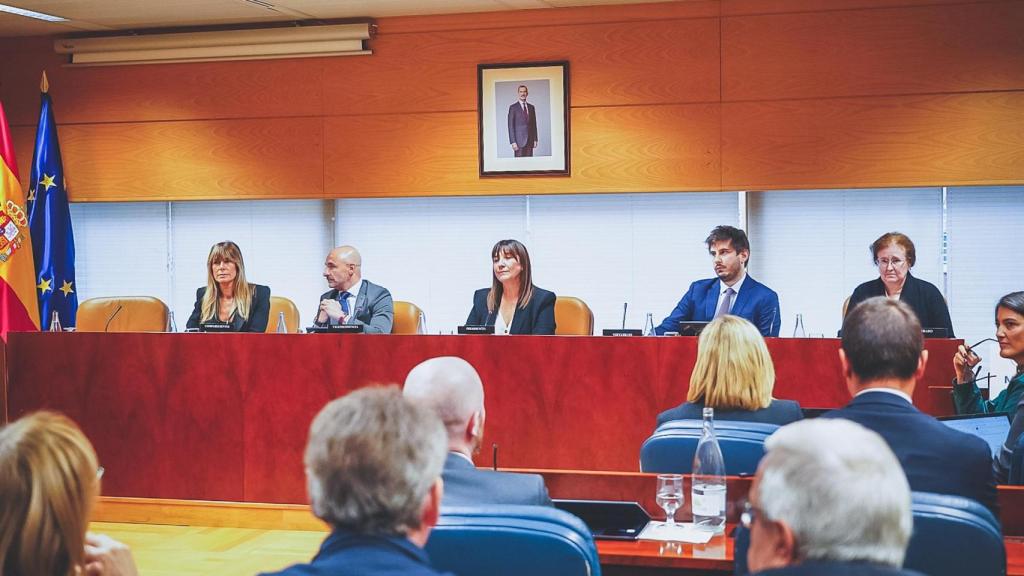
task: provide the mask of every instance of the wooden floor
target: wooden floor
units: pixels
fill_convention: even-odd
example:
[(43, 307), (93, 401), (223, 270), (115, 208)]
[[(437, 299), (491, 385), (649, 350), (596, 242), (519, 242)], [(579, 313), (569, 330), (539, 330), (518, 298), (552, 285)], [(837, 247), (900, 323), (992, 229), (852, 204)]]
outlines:
[(188, 575), (251, 576), (258, 573), (277, 570), (298, 562), (305, 562), (312, 558), (327, 534), (322, 531), (278, 530), (243, 528), (185, 526), (127, 523), (93, 522), (90, 531), (105, 534), (128, 545), (132, 551), (141, 576)]

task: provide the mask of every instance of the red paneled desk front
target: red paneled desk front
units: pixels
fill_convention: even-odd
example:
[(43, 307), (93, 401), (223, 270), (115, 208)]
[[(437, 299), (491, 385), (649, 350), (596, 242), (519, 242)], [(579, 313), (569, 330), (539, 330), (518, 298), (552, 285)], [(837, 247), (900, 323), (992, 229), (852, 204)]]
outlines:
[[(306, 498), (301, 457), (311, 419), (326, 402), (355, 388), (375, 383), (402, 383), (407, 372), (421, 360), (440, 355), (459, 355), (477, 366), (485, 385), (488, 411), (486, 445), (477, 465), (491, 465), (490, 443), (498, 443), (501, 467), (637, 471), (639, 446), (654, 428), (656, 414), (684, 400), (697, 346), (694, 338), (410, 336), (249, 334), (11, 333), (6, 348), (8, 415), (13, 419), (29, 411), (46, 408), (62, 411), (77, 421), (94, 444), (105, 469), (104, 495), (303, 504)], [(776, 397), (799, 400), (804, 407), (836, 407), (849, 400), (837, 359), (838, 339), (768, 339), (777, 372)], [(953, 410), (947, 386), (952, 376), (951, 358), (958, 340), (929, 340), (931, 359), (924, 382), (919, 384), (914, 403), (938, 415)]]

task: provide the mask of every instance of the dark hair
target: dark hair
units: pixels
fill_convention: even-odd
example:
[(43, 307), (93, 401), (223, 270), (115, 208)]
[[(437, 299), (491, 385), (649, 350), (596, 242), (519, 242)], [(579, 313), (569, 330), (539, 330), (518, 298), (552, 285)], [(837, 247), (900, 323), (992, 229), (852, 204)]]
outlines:
[(1024, 315), (1024, 290), (1007, 294), (1000, 299), (996, 306), (995, 311), (996, 315), (998, 315), (998, 308), (1006, 308), (1015, 312), (1020, 315)]
[(905, 250), (908, 266), (913, 267), (916, 262), (916, 250), (914, 245), (910, 238), (904, 234), (895, 231), (885, 233), (873, 242), (870, 247), (874, 263), (878, 265), (878, 252), (892, 244), (898, 245)]
[[(745, 251), (749, 254), (750, 246), (748, 238), (745, 232), (741, 229), (726, 225), (720, 225), (713, 229), (705, 240), (705, 244), (710, 248), (713, 243), (727, 240), (731, 242), (731, 246), (737, 253)], [(744, 267), (750, 262), (748, 257), (748, 261), (744, 263)]]
[(842, 348), (853, 372), (864, 383), (887, 378), (908, 379), (916, 372), (923, 345), (923, 339), (920, 322), (911, 308), (902, 302), (880, 296), (866, 300), (853, 308), (844, 321), (842, 333)]
[[(529, 254), (525, 246), (517, 240), (511, 239), (497, 241), (491, 252), (492, 262), (497, 261), (499, 254), (509, 256), (517, 260), (520, 264), (522, 269), (519, 278), (520, 291), (516, 308), (525, 308), (531, 299), (533, 294), (532, 274)], [(492, 268), (492, 286), (487, 298), (488, 312), (493, 312), (499, 307), (503, 292), (503, 286), (494, 273)]]

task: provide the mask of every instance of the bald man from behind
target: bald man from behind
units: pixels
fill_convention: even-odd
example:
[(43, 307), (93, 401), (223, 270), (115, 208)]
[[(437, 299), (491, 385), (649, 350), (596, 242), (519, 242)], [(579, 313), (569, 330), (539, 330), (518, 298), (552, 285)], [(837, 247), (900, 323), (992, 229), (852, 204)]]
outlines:
[(475, 368), (461, 357), (437, 357), (425, 361), (413, 368), (406, 377), (403, 393), (405, 397), (428, 407), (440, 417), (448, 434), (448, 453), (442, 474), (445, 495), (444, 506), (466, 506), (492, 504), (552, 505), (542, 477), (534, 474), (516, 474), (477, 469), (471, 457), (479, 451), (483, 438), (485, 421), (484, 394), (482, 382)]
[(331, 289), (321, 296), (319, 307), (314, 320), (315, 326), (323, 326), (347, 324), (363, 326), (364, 333), (383, 334), (390, 334), (393, 323), (394, 309), (392, 296), (387, 289), (363, 279), (361, 273), (361, 256), (356, 248), (349, 246), (339, 246), (330, 252), (325, 261), (323, 275)]

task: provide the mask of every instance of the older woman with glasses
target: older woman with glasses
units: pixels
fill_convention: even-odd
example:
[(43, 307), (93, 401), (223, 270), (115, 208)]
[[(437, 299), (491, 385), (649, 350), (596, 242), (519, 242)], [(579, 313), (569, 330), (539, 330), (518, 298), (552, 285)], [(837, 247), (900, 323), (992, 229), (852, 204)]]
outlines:
[(873, 242), (870, 247), (874, 262), (878, 266), (880, 278), (863, 283), (856, 288), (851, 296), (846, 311), (847, 315), (860, 302), (876, 296), (886, 296), (891, 299), (899, 300), (910, 306), (917, 316), (923, 328), (945, 328), (947, 338), (955, 337), (946, 301), (937, 287), (926, 281), (914, 277), (910, 272), (916, 261), (916, 251), (913, 242), (904, 234), (897, 232), (888, 232)]

